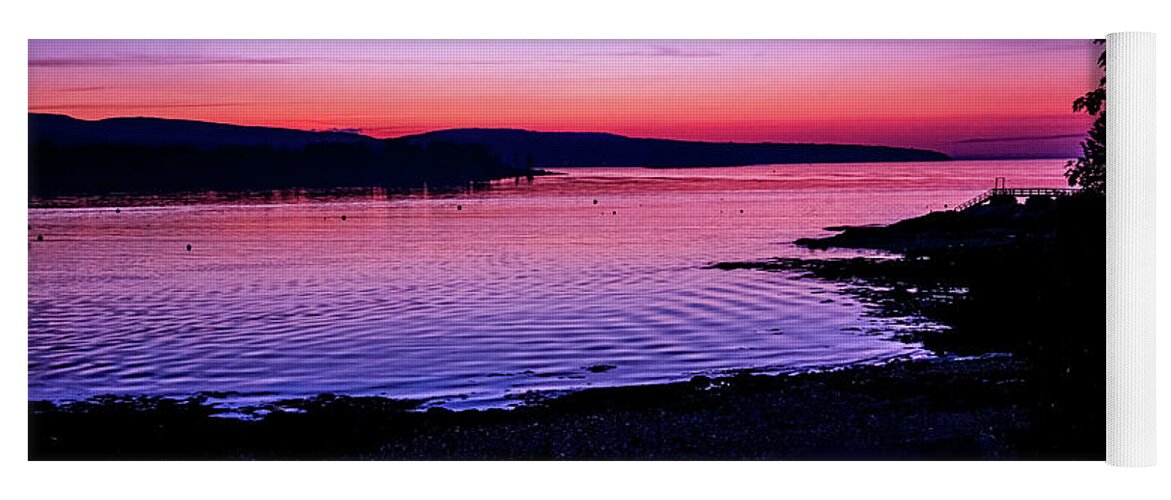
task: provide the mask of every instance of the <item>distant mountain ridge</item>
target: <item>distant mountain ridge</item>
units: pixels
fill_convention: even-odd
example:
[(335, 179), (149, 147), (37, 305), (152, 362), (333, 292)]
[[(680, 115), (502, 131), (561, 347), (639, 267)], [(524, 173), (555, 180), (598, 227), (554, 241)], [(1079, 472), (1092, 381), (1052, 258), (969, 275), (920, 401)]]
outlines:
[(760, 164), (942, 161), (951, 160), (946, 154), (927, 150), (878, 146), (826, 144), (705, 142), (628, 137), (609, 133), (557, 132), (539, 132), (517, 129), (472, 129), (443, 130), (408, 136), (401, 139), (423, 144), (435, 141), (446, 141), (458, 144), (480, 144), (490, 147), (506, 162), (515, 166), (554, 167), (585, 167), (592, 166), (668, 168), (679, 167), (733, 166)]
[(57, 197), (216, 191), (267, 191), (283, 189), (384, 188), (397, 190), (428, 186), (437, 190), (465, 187), (470, 183), (509, 178), (531, 177), (544, 172), (507, 166), (486, 146), (438, 141), (423, 145), (399, 139), (377, 139), (355, 134), (227, 125), (189, 121), (137, 118), (84, 121), (63, 116), (29, 114), (29, 203), (52, 203)]
[[(480, 144), (489, 148), (505, 163), (514, 167), (575, 167), (598, 166), (631, 167), (690, 167), (765, 164), (932, 161), (950, 160), (946, 154), (927, 150), (878, 146), (825, 144), (701, 142), (627, 137), (608, 133), (582, 132), (540, 132), (516, 129), (471, 129), (442, 130), (403, 137), (399, 140), (423, 146), (442, 141), (463, 145)], [(196, 121), (153, 118), (110, 118), (99, 120), (82, 120), (62, 115), (29, 113), (29, 142), (34, 143), (48, 141), (59, 147), (87, 146), (100, 144), (159, 147), (190, 147), (207, 150), (239, 146), (263, 146), (278, 150), (302, 150), (313, 144), (381, 144), (382, 140), (355, 133), (310, 131), (269, 127), (245, 126)]]
[(163, 147), (192, 147), (202, 149), (212, 149), (228, 146), (264, 146), (281, 150), (300, 150), (311, 144), (372, 142), (376, 140), (363, 135), (343, 132), (321, 132), (269, 127), (245, 126), (188, 120), (137, 117), (82, 120), (63, 115), (29, 113), (29, 143), (50, 141), (59, 146), (86, 146), (100, 144)]

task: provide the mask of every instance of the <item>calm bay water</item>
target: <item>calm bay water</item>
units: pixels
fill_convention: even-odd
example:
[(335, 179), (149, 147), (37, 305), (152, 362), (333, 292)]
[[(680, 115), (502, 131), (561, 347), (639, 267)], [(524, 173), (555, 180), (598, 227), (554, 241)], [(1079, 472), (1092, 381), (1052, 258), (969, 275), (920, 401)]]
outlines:
[(615, 168), (571, 169), (564, 175), (495, 183), (489, 188), (451, 194), (356, 192), (320, 197), (283, 193), (243, 198), (212, 194), (172, 198), (104, 199), (94, 208), (29, 208), (29, 398), (61, 400), (111, 393), (186, 396), (201, 391), (235, 391), (240, 402), (333, 393), (423, 398), (454, 408), (509, 405), (525, 395), (590, 387), (667, 382), (743, 369), (780, 372), (877, 362), (899, 356), (928, 356), (921, 346), (892, 339), (902, 329), (939, 327), (915, 318), (877, 318), (837, 286), (779, 273), (707, 269), (711, 263), (814, 255), (790, 244), (796, 238), (829, 234), (825, 226), (886, 223), (961, 202), (991, 187), (994, 177), (1006, 176), (1010, 187), (1065, 187), (1060, 160), (901, 164), (795, 165), (669, 170)]

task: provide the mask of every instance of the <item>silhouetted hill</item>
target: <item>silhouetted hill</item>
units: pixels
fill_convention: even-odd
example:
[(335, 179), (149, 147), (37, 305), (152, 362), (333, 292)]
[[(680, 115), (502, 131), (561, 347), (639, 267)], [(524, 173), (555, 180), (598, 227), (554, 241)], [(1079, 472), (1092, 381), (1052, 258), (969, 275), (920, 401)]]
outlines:
[(634, 138), (604, 133), (555, 133), (505, 129), (455, 129), (385, 140), (352, 133), (307, 131), (151, 118), (114, 118), (90, 121), (59, 115), (29, 113), (30, 195), (51, 196), (60, 194), (192, 190), (278, 189), (282, 188), (447, 185), (537, 174), (530, 167), (614, 166), (677, 167), (721, 166), (778, 163), (811, 163), (941, 161), (949, 157), (932, 151), (874, 146), (754, 143), (716, 143)]
[[(610, 133), (538, 132), (515, 129), (450, 129), (403, 137), (408, 142), (424, 145), (436, 141), (487, 146), (504, 162), (515, 167), (629, 166), (670, 167), (724, 166), (760, 164), (929, 161), (944, 161), (951, 158), (935, 151), (877, 146), (817, 144), (701, 142), (627, 137)], [(59, 115), (29, 113), (29, 143), (50, 142), (57, 146), (123, 145), (161, 147), (190, 147), (207, 150), (225, 147), (260, 146), (284, 150), (303, 150), (307, 145), (324, 143), (373, 144), (381, 141), (361, 134), (341, 132), (321, 132), (265, 127), (243, 126), (195, 121), (152, 118), (112, 118), (90, 121)]]
[(63, 115), (29, 113), (29, 143), (50, 141), (59, 146), (84, 146), (100, 144), (163, 147), (177, 146), (210, 149), (227, 146), (261, 146), (277, 149), (304, 149), (308, 144), (323, 143), (351, 143), (374, 142), (372, 138), (358, 134), (339, 132), (318, 132), (268, 127), (242, 126), (197, 121), (150, 118), (111, 118), (91, 121), (77, 119)]
[(380, 187), (396, 188), (428, 184), (435, 187), (465, 185), (469, 182), (533, 175), (541, 173), (506, 165), (486, 146), (438, 141), (420, 144), (398, 139), (379, 140), (355, 134), (301, 131), (259, 127), (246, 127), (187, 121), (137, 118), (84, 121), (63, 116), (29, 114), (29, 196), (49, 198), (62, 195), (223, 190), (236, 191), (296, 188)]
[(451, 129), (403, 137), (413, 143), (426, 144), (432, 141), (445, 141), (461, 144), (482, 144), (492, 149), (506, 162), (515, 166), (558, 167), (597, 166), (686, 167), (747, 165), (760, 164), (934, 161), (945, 161), (950, 159), (947, 155), (932, 151), (878, 146), (766, 143), (724, 143), (635, 138), (605, 133), (541, 132), (513, 129)]

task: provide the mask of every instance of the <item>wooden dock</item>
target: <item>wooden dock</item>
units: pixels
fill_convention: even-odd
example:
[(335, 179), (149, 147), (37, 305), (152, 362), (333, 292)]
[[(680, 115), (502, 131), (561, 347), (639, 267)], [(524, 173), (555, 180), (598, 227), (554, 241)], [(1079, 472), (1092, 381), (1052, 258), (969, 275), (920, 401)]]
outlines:
[(1051, 198), (1064, 197), (1075, 193), (1079, 190), (1068, 188), (1012, 188), (998, 187), (989, 190), (957, 206), (953, 210), (959, 212), (985, 203), (996, 197), (1006, 197), (1010, 196), (1016, 198), (1041, 196)]

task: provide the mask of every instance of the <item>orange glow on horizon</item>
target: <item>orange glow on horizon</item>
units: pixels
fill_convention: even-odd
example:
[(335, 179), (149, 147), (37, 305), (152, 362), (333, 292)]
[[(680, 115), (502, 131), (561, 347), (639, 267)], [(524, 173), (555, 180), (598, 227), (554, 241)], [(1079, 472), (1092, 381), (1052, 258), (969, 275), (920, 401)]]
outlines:
[(29, 48), (29, 112), (62, 113), (86, 120), (118, 116), (146, 116), (292, 128), (353, 130), (377, 137), (392, 137), (446, 128), (503, 127), (551, 131), (602, 131), (634, 136), (720, 141), (827, 142), (922, 147), (952, 153), (980, 143), (984, 148), (1003, 147), (987, 139), (1063, 138), (1059, 149), (1076, 151), (1077, 137), (1090, 122), (1070, 109), (1072, 100), (1094, 86), (1101, 74), (1095, 64), (1100, 48), (1087, 40), (822, 41), (31, 41)]

